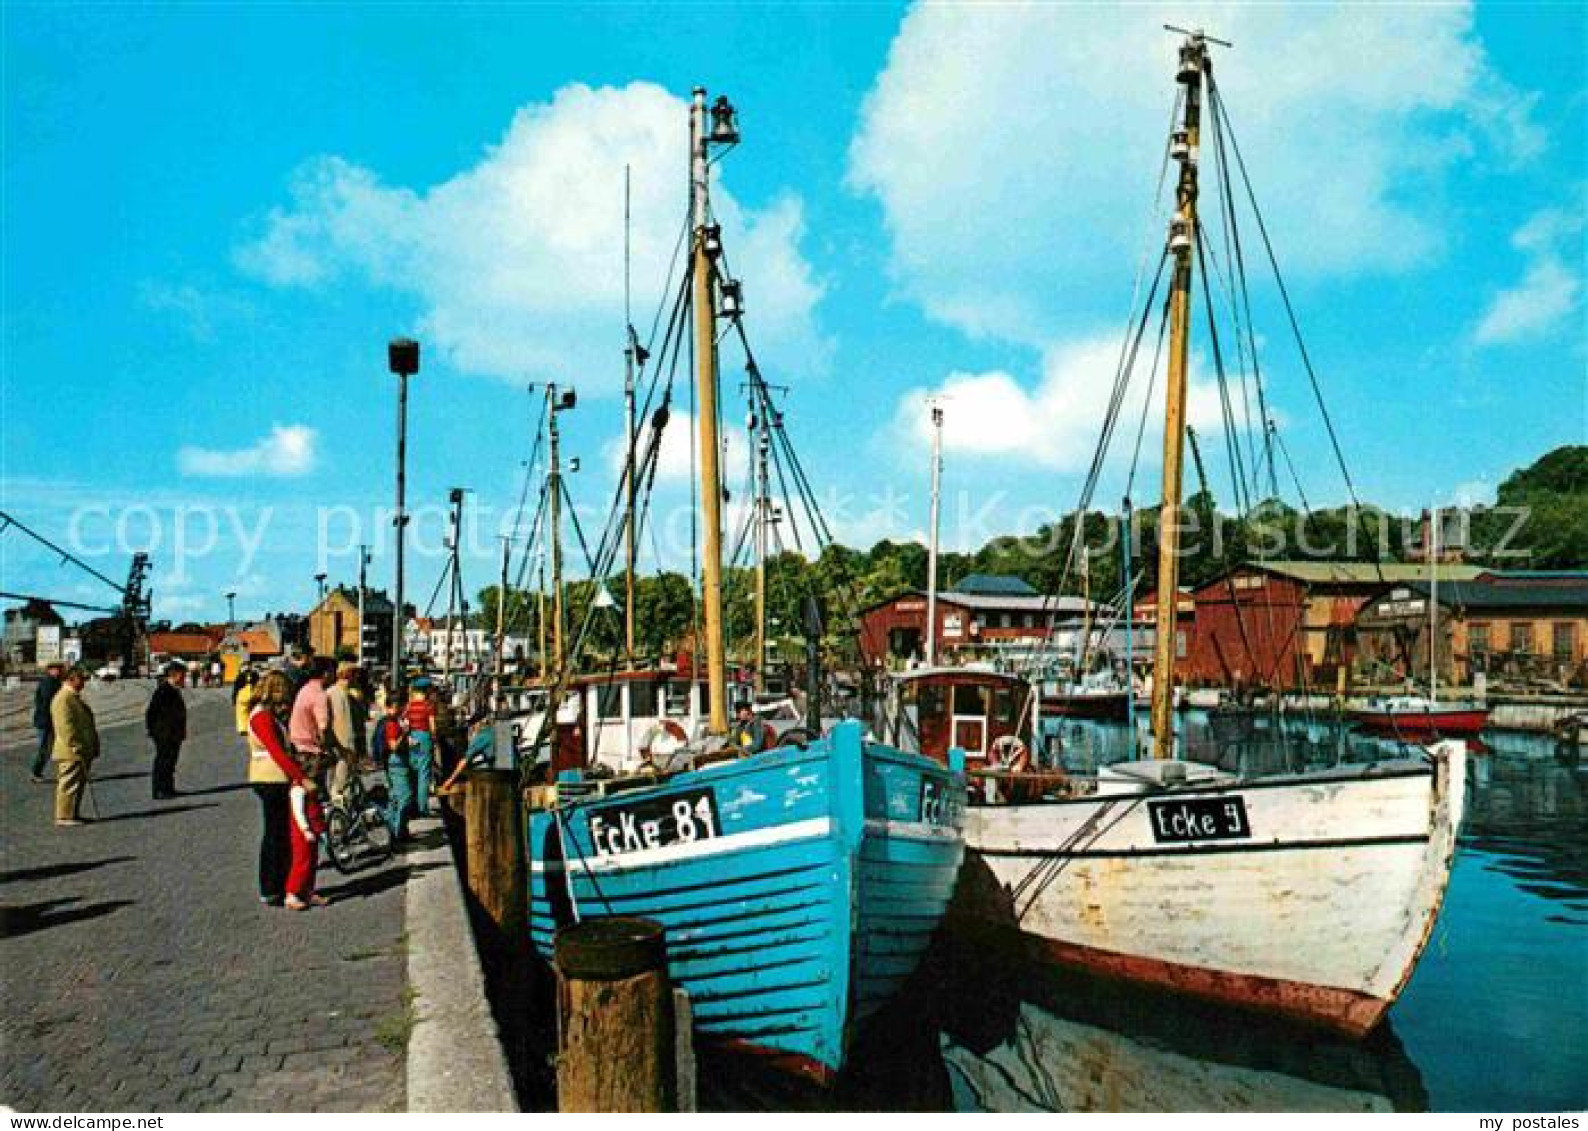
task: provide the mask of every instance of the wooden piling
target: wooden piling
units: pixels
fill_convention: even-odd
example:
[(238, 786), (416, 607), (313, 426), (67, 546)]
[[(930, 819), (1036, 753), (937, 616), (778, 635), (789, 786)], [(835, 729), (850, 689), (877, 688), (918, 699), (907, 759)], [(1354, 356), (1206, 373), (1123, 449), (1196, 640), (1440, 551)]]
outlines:
[(465, 805), (466, 866), (469, 891), (497, 931), (497, 942), (510, 952), (527, 945), (527, 896), (521, 836), (522, 818), (517, 789), (517, 775), (515, 771), (488, 769), (469, 772)]
[(647, 919), (616, 917), (583, 922), (560, 930), (555, 939), (558, 1009), (557, 1087), (560, 1112), (668, 1112), (677, 1110), (674, 998), (666, 971), (664, 934), (661, 925)]

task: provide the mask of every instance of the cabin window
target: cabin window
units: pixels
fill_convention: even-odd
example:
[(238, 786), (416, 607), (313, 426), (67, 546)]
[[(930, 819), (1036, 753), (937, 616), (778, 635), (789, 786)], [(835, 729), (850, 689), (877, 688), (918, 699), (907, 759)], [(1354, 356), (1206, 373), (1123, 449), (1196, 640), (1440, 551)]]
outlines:
[(998, 687), (993, 690), (993, 718), (1002, 725), (1013, 728), (1015, 721), (1016, 702), (1013, 690), (1008, 687)]
[(1531, 651), (1532, 639), (1532, 622), (1513, 622), (1510, 627), (1510, 651), (1525, 655)]
[(957, 716), (972, 716), (983, 717), (987, 715), (987, 688), (983, 686), (960, 684), (953, 687), (953, 713)]
[(1574, 657), (1575, 643), (1575, 624), (1568, 622), (1559, 622), (1554, 624), (1552, 633), (1553, 653), (1556, 660), (1569, 662)]
[(597, 720), (620, 719), (622, 715), (621, 685), (616, 683), (605, 683), (597, 686), (596, 705), (596, 716)]
[(1486, 624), (1471, 624), (1469, 631), (1469, 651), (1475, 655), (1486, 655), (1490, 650), (1490, 625)]
[(688, 683), (669, 681), (665, 686), (665, 704), (666, 714), (670, 717), (687, 717), (690, 712), (690, 687)]
[(919, 718), (923, 720), (934, 718), (939, 718), (945, 713), (946, 701), (945, 688), (939, 685), (927, 684), (918, 685)]
[(658, 716), (658, 690), (656, 684), (649, 682), (637, 682), (629, 686), (631, 717), (653, 718)]

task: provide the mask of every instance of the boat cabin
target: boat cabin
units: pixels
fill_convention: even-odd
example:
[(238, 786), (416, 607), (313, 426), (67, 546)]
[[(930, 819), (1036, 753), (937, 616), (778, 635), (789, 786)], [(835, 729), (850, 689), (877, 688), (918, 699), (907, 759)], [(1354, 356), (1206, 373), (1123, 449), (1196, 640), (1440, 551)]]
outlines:
[[(709, 693), (706, 680), (671, 669), (650, 669), (593, 674), (576, 678), (557, 709), (555, 751), (551, 759), (553, 772), (601, 765), (618, 774), (634, 773), (648, 765), (664, 764), (676, 750), (703, 737), (709, 720)], [(749, 681), (737, 680), (728, 687), (730, 711), (749, 699), (766, 730), (764, 740), (769, 747), (787, 730), (801, 724), (803, 717), (788, 696), (755, 699)], [(532, 748), (542, 728), (545, 693), (532, 711), (511, 720), (512, 740), (521, 760), (536, 761)]]
[(1012, 738), (1029, 746), (1031, 725), (1028, 683), (1015, 675), (980, 668), (957, 667), (949, 668), (922, 668), (898, 673), (884, 703), (878, 727), (880, 740), (904, 750), (916, 751), (946, 765), (949, 747), (959, 747), (965, 751), (967, 771), (997, 767), (1003, 760), (999, 753), (1011, 744), (999, 741)]

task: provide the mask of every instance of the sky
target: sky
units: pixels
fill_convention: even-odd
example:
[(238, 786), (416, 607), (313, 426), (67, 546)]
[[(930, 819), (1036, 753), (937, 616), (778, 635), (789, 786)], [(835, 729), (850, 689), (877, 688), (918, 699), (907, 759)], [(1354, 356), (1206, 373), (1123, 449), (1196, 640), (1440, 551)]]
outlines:
[[(1173, 95), (1176, 40), (1161, 25), (1202, 26), (1234, 46), (1215, 49), (1215, 73), (1358, 495), (1397, 509), (1489, 498), (1503, 476), (1557, 445), (1588, 442), (1584, 227), (1588, 190), (1588, 18), (1582, 4), (1272, 6), (1138, 5), (188, 5), (155, 7), (12, 3), (0, 8), (3, 181), (0, 508), (117, 579), (135, 549), (151, 553), (156, 618), (222, 618), (231, 592), (240, 618), (312, 604), (319, 574), (351, 582), (361, 541), (373, 545), (372, 584), (390, 584), (396, 386), (384, 359), (387, 339), (411, 334), (425, 351), (409, 404), (410, 596), (424, 606), (442, 565), (442, 512), (450, 486), (470, 489), (464, 573), (471, 591), (495, 580), (498, 533), (513, 527), (545, 381), (576, 387), (580, 405), (562, 417), (571, 488), (592, 538), (611, 493), (621, 436), (625, 168), (630, 182), (631, 311), (648, 338), (687, 203), (686, 101), (695, 84), (732, 98), (744, 140), (716, 164), (713, 203), (746, 298), (746, 327), (836, 536), (850, 545), (921, 535), (926, 525), (930, 397), (945, 409), (944, 541), (957, 549), (1023, 531), (1074, 506), (1100, 429), (1141, 263), (1163, 246), (1163, 215), (1153, 199)], [(1284, 316), (1252, 243), (1253, 329), (1274, 418), (1311, 505), (1344, 502), (1346, 492)], [(657, 529), (641, 564), (688, 570), (688, 406), (681, 388), (658, 486)], [(111, 604), (113, 590), (12, 530), (0, 534), (0, 590)], [(1221, 496), (1219, 418), (1210, 343), (1193, 338), (1191, 410)], [(723, 352), (730, 484), (743, 475), (739, 361)], [(1129, 443), (1111, 452), (1097, 498), (1115, 506), (1131, 466)], [(1131, 496), (1151, 502), (1158, 469), (1150, 424)], [(1134, 432), (1144, 385), (1125, 415)]]

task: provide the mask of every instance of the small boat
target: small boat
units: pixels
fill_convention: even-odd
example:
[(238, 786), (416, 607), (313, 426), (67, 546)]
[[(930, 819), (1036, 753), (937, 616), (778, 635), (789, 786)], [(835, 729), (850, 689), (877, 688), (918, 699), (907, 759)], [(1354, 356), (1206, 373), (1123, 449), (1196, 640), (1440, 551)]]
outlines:
[(816, 741), (723, 761), (665, 778), (588, 779), (566, 774), (529, 820), (530, 938), (548, 960), (557, 928), (593, 917), (637, 914), (665, 927), (670, 977), (689, 995), (697, 1039), (764, 1055), (775, 1065), (828, 1084), (839, 1071), (855, 1030), (894, 995), (919, 964), (947, 907), (963, 855), (964, 780), (955, 770), (863, 739), (859, 724), (851, 720)]
[(1485, 705), (1473, 702), (1440, 701), (1420, 695), (1401, 695), (1372, 700), (1367, 706), (1347, 709), (1347, 718), (1361, 728), (1380, 734), (1415, 741), (1452, 737), (1475, 737), (1487, 725), (1489, 710)]
[[(663, 926), (671, 982), (689, 995), (697, 1040), (763, 1055), (774, 1064), (828, 1084), (837, 1076), (858, 1027), (892, 997), (917, 968), (946, 910), (963, 857), (964, 764), (930, 759), (867, 740), (858, 722), (773, 734), (770, 750), (733, 744), (727, 735), (729, 690), (722, 611), (721, 481), (715, 459), (702, 460), (704, 685), (673, 674), (560, 680), (547, 700), (559, 706), (517, 750), (537, 755), (526, 823), (530, 940), (549, 959), (559, 929), (594, 918), (635, 915)], [(709, 147), (738, 140), (731, 105), (719, 98), (708, 135), (705, 91), (696, 89), (690, 111), (692, 264), (687, 315), (694, 318), (701, 452), (717, 452), (717, 314), (737, 305), (738, 284), (720, 275), (721, 240), (708, 206)], [(674, 745), (664, 760), (639, 730), (668, 723)], [(819, 640), (820, 618), (811, 618), (805, 633)]]
[(1079, 680), (1046, 680), (1041, 685), (1041, 709), (1044, 716), (1123, 722), (1129, 717), (1133, 691), (1112, 672), (1091, 672)]
[[(1092, 972), (1362, 1037), (1378, 1025), (1404, 988), (1431, 935), (1448, 885), (1465, 798), (1467, 750), (1461, 741), (1444, 741), (1407, 752), (1391, 747), (1382, 760), (1307, 769), (1303, 760), (1274, 759), (1275, 771), (1234, 771), (1186, 758), (1173, 711), (1177, 631), (1173, 603), (1160, 602), (1155, 615), (1150, 757), (1108, 765), (1087, 778), (1046, 767), (1001, 772), (996, 790), (972, 789), (965, 821), (967, 862), (953, 912), (956, 925), (1012, 933), (1034, 955)], [(1204, 237), (1197, 213), (1200, 143), (1219, 153), (1228, 120), (1213, 82), (1208, 37), (1191, 31), (1180, 44), (1175, 124), (1166, 152), (1176, 167), (1175, 210), (1159, 273), (1145, 306), (1162, 310), (1168, 332), (1162, 514), (1175, 517), (1182, 506), (1181, 474), (1194, 271)], [(1177, 592), (1180, 563), (1179, 519), (1160, 523), (1156, 585), (1163, 592)], [(1103, 457), (1115, 421), (1105, 423), (1094, 465)], [(1204, 101), (1210, 113), (1210, 138), (1201, 136)], [(1157, 286), (1168, 279), (1168, 302), (1158, 306)], [(1217, 199), (1233, 199), (1235, 190), (1225, 182)], [(926, 735), (933, 725), (922, 713), (917, 730)], [(1227, 180), (1232, 166), (1221, 160), (1214, 165)]]

